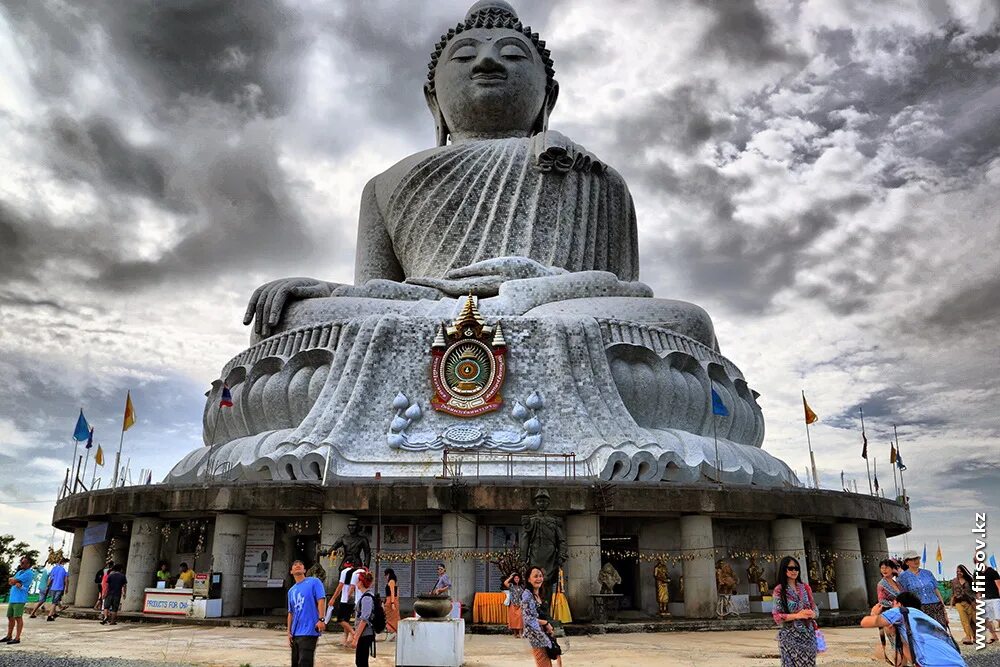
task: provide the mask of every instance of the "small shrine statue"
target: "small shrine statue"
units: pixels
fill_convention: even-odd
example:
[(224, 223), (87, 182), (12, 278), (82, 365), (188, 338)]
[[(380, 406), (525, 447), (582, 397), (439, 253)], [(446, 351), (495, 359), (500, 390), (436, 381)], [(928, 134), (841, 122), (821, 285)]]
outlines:
[(757, 563), (755, 555), (750, 555), (749, 566), (747, 570), (748, 583), (757, 585), (760, 595), (763, 596), (769, 595), (769, 588), (768, 583), (764, 577), (764, 572), (762, 567)]
[(678, 602), (684, 602), (684, 578), (683, 574), (679, 576), (678, 594), (677, 599)]
[(809, 582), (815, 586), (818, 591), (822, 592), (826, 592), (826, 583), (820, 575), (818, 560), (815, 558), (810, 560), (808, 570), (809, 578)]
[(667, 567), (663, 560), (658, 560), (653, 572), (656, 585), (656, 594), (658, 606), (658, 614), (661, 616), (670, 616), (668, 608), (669, 604), (669, 591), (670, 579)]
[(832, 561), (826, 564), (824, 571), (824, 576), (823, 580), (824, 586), (822, 590), (827, 591), (835, 591), (836, 577), (833, 563)]
[(716, 562), (716, 568), (717, 590), (719, 595), (734, 595), (739, 581), (730, 564), (721, 559)]
[(619, 574), (611, 563), (607, 562), (602, 567), (598, 576), (598, 581), (601, 587), (600, 594), (614, 594), (613, 588), (621, 583), (621, 578)]

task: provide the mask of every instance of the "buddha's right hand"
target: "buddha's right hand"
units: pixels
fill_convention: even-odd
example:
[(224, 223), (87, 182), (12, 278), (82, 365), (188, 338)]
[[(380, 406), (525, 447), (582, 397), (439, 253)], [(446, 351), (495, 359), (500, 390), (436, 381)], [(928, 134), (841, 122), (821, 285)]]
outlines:
[(270, 335), (281, 319), (285, 306), (293, 300), (328, 297), (340, 285), (309, 278), (297, 277), (274, 280), (258, 287), (250, 298), (243, 322), (246, 326), (253, 321), (255, 334), (261, 338), (266, 338)]

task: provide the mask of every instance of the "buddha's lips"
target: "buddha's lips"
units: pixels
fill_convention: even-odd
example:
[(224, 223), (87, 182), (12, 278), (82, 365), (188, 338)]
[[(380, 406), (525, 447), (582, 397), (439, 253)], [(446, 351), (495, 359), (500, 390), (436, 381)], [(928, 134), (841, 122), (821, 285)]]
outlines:
[(487, 74), (481, 73), (476, 73), (478, 74), (473, 74), (471, 78), (474, 80), (506, 80), (507, 78), (506, 74), (494, 73)]

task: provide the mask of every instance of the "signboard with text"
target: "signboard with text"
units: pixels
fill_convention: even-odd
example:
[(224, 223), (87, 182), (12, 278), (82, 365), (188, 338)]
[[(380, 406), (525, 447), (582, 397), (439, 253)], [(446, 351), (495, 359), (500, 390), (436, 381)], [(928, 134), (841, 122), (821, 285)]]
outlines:
[(154, 590), (146, 589), (145, 594), (143, 613), (149, 614), (187, 616), (191, 607), (192, 600), (190, 592), (183, 593), (173, 592), (168, 589), (158, 589)]

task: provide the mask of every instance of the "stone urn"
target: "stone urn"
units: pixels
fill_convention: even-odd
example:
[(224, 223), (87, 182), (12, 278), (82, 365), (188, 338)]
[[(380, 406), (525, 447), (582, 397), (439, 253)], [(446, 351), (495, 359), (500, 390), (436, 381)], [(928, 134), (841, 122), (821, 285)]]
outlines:
[(446, 618), (451, 611), (452, 607), (451, 599), (448, 595), (432, 594), (419, 594), (414, 604), (414, 611), (423, 619), (439, 619)]

